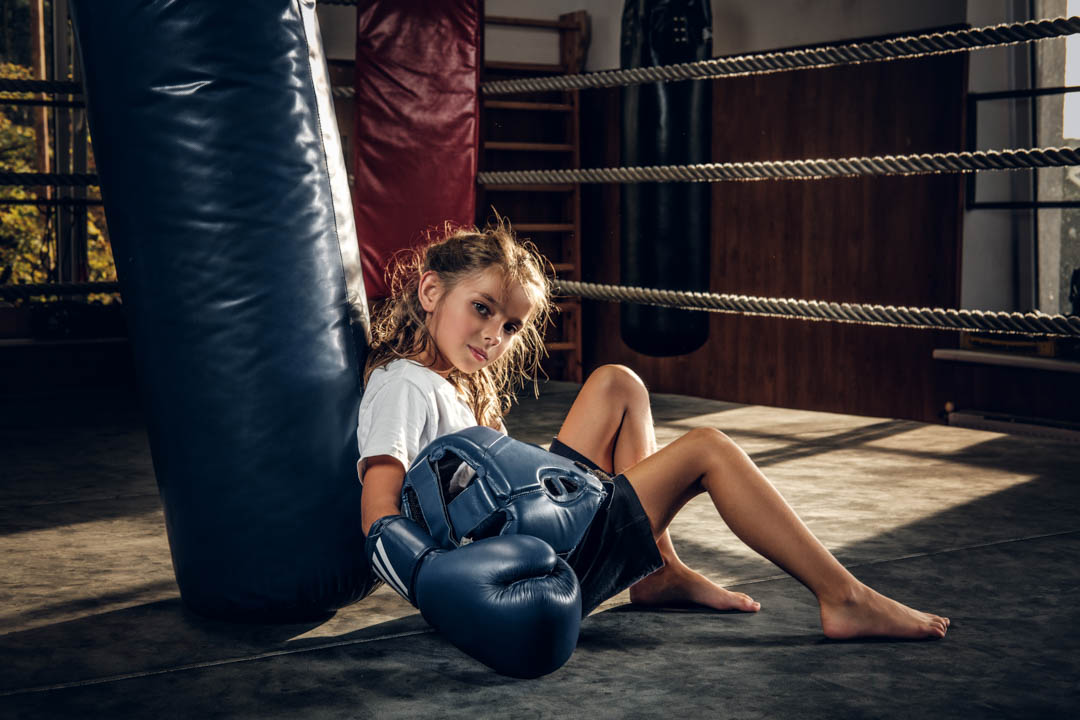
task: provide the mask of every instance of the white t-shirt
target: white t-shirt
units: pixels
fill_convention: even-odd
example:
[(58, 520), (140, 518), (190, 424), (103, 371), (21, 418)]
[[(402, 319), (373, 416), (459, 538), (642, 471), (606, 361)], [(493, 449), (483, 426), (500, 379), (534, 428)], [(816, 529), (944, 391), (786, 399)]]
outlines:
[[(435, 372), (411, 360), (397, 359), (373, 371), (365, 388), (359, 410), (357, 436), (360, 454), (358, 473), (362, 477), (364, 460), (369, 457), (387, 455), (399, 460), (407, 471), (422, 448), (435, 439), (447, 434), (478, 425), (474, 414), (463, 398), (447, 380)], [(456, 477), (452, 480), (454, 485), (464, 486), (471, 477)]]

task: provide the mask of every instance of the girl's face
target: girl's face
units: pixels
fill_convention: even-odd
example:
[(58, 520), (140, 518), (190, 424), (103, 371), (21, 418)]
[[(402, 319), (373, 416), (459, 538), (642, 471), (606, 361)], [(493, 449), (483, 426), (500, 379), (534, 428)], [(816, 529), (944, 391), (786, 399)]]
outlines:
[(447, 292), (437, 273), (430, 271), (422, 275), (418, 290), (421, 305), (427, 313), (426, 324), (443, 359), (433, 369), (445, 376), (453, 368), (467, 374), (474, 373), (494, 362), (505, 353), (532, 312), (532, 305), (520, 284), (515, 282), (507, 286), (502, 271), (493, 267), (466, 277)]

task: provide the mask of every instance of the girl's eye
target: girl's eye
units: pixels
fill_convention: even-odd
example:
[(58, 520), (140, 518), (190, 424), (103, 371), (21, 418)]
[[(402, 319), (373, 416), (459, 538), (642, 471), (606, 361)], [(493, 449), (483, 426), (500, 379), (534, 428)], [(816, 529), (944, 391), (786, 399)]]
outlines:
[(513, 324), (508, 324), (504, 326), (504, 330), (509, 334), (513, 334), (517, 333), (520, 328)]
[(487, 306), (482, 303), (478, 302), (472, 303), (479, 314), (485, 317), (491, 313)]

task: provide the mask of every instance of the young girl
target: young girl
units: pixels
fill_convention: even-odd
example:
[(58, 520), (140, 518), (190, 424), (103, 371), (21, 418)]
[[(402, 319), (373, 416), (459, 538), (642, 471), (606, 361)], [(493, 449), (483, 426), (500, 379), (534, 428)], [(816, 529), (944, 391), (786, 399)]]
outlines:
[[(631, 603), (646, 605), (696, 604), (723, 610), (758, 611), (761, 605), (745, 594), (727, 591), (679, 561), (667, 530), (673, 517), (692, 497), (707, 492), (721, 517), (741, 540), (806, 585), (817, 596), (824, 635), (838, 639), (874, 636), (915, 639), (945, 637), (950, 619), (911, 609), (872, 590), (847, 571), (812, 534), (746, 454), (724, 434), (712, 428), (696, 428), (658, 452), (646, 387), (630, 369), (614, 365), (599, 367), (582, 386), (550, 450), (593, 467), (603, 479), (612, 472), (607, 495), (581, 543), (567, 559), (581, 584), (583, 614), (629, 586)], [(358, 426), (364, 533), (381, 517), (400, 514), (400, 495), (405, 471), (422, 448), (436, 437), (479, 424), (504, 431), (502, 417), (510, 408), (513, 381), (535, 379), (543, 352), (541, 333), (550, 312), (544, 261), (530, 242), (519, 243), (506, 223), (479, 230), (456, 230), (397, 265), (391, 284), (392, 296), (376, 315)]]

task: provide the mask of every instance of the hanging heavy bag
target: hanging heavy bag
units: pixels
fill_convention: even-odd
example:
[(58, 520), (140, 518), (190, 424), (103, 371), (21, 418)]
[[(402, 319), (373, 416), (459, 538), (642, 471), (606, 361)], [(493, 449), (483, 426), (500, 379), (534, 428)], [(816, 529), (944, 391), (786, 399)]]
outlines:
[(366, 303), (343, 159), (312, 0), (189, 0), (183, 3), (140, 0), (73, 0), (73, 24), (82, 56), (92, 140), (177, 582), (184, 602), (200, 614), (234, 620), (291, 621), (319, 617), (364, 595), (374, 583), (364, 554), (355, 433), (365, 338)]
[[(621, 185), (621, 284), (626, 285), (678, 290), (709, 291), (710, 262), (710, 191), (708, 183), (645, 183)], [(711, 110), (711, 80), (642, 84), (622, 89), (622, 164), (626, 166), (678, 165), (710, 162)], [(625, 0), (622, 25), (621, 66), (625, 68), (674, 64), (711, 58), (711, 14), (709, 0)], [(621, 310), (621, 331), (624, 342), (635, 351), (652, 356), (671, 356), (689, 353), (706, 343), (709, 327), (707, 313), (623, 303)]]

